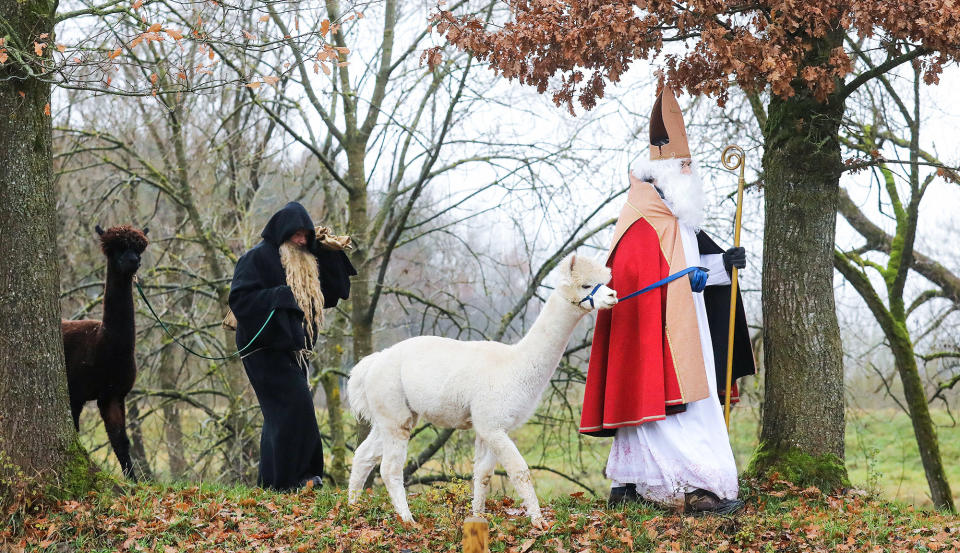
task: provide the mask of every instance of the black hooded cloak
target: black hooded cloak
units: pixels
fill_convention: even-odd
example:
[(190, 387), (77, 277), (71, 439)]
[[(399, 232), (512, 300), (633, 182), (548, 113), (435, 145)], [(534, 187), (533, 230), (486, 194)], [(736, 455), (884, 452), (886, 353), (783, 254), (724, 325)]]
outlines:
[[(731, 284), (723, 285), (707, 286), (703, 291), (706, 312), (713, 346), (717, 386), (720, 402), (724, 403), (726, 376), (726, 366), (728, 350)], [(732, 381), (734, 385), (741, 377), (756, 374), (756, 366), (740, 288), (737, 289), (737, 303), (734, 326)], [(703, 230), (696, 233), (700, 255), (723, 254), (724, 250), (715, 243)], [(738, 389), (732, 388), (731, 403), (739, 401)]]
[[(238, 348), (245, 348), (242, 359), (246, 373), (256, 393), (264, 419), (262, 431), (258, 485), (281, 490), (297, 487), (312, 477), (323, 475), (323, 451), (312, 398), (304, 369), (297, 364), (295, 353), (305, 346), (304, 316), (287, 284), (279, 253), (279, 246), (300, 229), (308, 229), (308, 249), (317, 256), (325, 308), (332, 307), (349, 296), (349, 277), (356, 273), (344, 252), (321, 250), (315, 240), (313, 223), (305, 208), (297, 202), (291, 202), (271, 217), (261, 234), (263, 240), (239, 259), (234, 274), (228, 303), (237, 319), (236, 341)], [(275, 315), (251, 344), (272, 310)]]

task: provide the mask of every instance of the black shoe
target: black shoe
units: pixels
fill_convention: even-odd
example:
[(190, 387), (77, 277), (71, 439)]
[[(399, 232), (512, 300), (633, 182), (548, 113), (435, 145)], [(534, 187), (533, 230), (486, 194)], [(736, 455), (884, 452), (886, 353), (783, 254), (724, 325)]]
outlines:
[(636, 502), (638, 497), (635, 484), (626, 484), (628, 485), (611, 488), (607, 504), (610, 508), (622, 506), (626, 504)]
[(301, 490), (306, 490), (317, 489), (322, 488), (323, 484), (322, 478), (319, 476), (312, 476), (314, 477), (307, 478), (301, 481), (297, 487)]
[(695, 516), (707, 514), (729, 515), (741, 510), (744, 506), (744, 502), (738, 499), (721, 499), (713, 493), (706, 490), (699, 489), (685, 495), (684, 513)]

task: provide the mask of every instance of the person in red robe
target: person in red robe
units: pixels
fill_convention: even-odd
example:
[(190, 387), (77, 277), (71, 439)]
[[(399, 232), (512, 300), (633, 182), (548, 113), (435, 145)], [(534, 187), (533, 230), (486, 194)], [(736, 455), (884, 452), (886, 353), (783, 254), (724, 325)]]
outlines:
[[(580, 426), (583, 434), (615, 437), (605, 473), (612, 481), (610, 504), (643, 499), (690, 512), (730, 513), (739, 509), (737, 473), (723, 417), (717, 383), (725, 381), (731, 266), (745, 267), (744, 248), (721, 249), (701, 230), (704, 195), (692, 163), (679, 105), (669, 88), (660, 91), (651, 118), (651, 161), (635, 165), (630, 174), (630, 190), (619, 218), (608, 257), (613, 276), (609, 286), (625, 295), (693, 265), (709, 268), (706, 288), (696, 292), (689, 278), (681, 278), (597, 314)], [(735, 324), (734, 377), (755, 373), (755, 365), (741, 300)], [(730, 400), (738, 400), (735, 386)]]

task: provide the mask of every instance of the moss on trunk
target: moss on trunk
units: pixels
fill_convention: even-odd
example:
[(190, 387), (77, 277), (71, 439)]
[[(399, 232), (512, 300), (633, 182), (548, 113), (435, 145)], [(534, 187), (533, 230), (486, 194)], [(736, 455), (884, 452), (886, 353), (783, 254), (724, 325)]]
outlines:
[(816, 486), (822, 490), (829, 491), (849, 486), (847, 474), (843, 460), (833, 454), (811, 455), (797, 448), (782, 450), (776, 450), (761, 444), (751, 459), (746, 471), (746, 475), (755, 476), (774, 477), (791, 482), (800, 487)]
[(47, 487), (47, 495), (59, 499), (76, 498), (84, 496), (87, 492), (93, 489), (102, 489), (112, 484), (114, 480), (110, 475), (99, 470), (91, 460), (87, 452), (80, 443), (79, 440), (75, 440), (68, 448), (65, 463), (57, 472), (58, 478)]
[(926, 396), (920, 376), (912, 343), (904, 321), (895, 323), (895, 334), (888, 337), (896, 362), (921, 458), (925, 474), (930, 489), (932, 502), (936, 508), (952, 512), (956, 510), (940, 451), (937, 432), (930, 414)]

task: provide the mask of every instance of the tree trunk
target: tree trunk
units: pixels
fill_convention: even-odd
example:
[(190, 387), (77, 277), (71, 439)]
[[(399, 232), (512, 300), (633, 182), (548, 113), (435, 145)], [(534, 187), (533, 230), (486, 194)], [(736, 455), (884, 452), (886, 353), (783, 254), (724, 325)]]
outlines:
[(349, 202), (349, 210), (350, 216), (348, 227), (351, 236), (355, 237), (356, 246), (353, 255), (354, 264), (358, 273), (353, 279), (351, 293), (351, 324), (353, 336), (353, 357), (356, 362), (373, 351), (372, 340), (372, 319), (369, 315), (372, 272), (370, 267), (366, 260), (370, 246), (368, 242), (374, 238), (365, 236), (369, 222), (366, 203), (367, 199), (365, 184), (361, 184), (362, 190), (353, 190), (350, 195)]
[[(760, 445), (751, 465), (751, 471), (760, 475), (775, 472), (800, 484), (834, 488), (847, 483), (844, 460), (844, 409), (842, 351), (833, 290), (833, 254), (841, 161), (838, 131), (844, 107), (843, 101), (833, 96), (823, 103), (803, 89), (787, 100), (774, 96), (770, 101), (764, 133), (765, 147), (763, 162), (765, 194), (765, 218), (762, 287), (763, 291), (765, 398)], [(834, 44), (817, 44), (826, 54)]]
[(884, 306), (880, 297), (873, 288), (868, 278), (839, 250), (835, 255), (836, 268), (862, 297), (881, 327), (893, 353), (907, 403), (907, 410), (912, 422), (922, 462), (935, 507), (951, 511), (955, 510), (952, 494), (946, 477), (935, 427), (931, 418), (922, 382), (919, 373), (912, 341), (907, 328), (905, 313), (901, 308), (898, 313), (893, 313)]
[[(354, 363), (373, 352), (372, 335), (372, 319), (370, 315), (372, 270), (366, 260), (374, 237), (366, 235), (369, 225), (366, 182), (364, 176), (364, 166), (365, 144), (351, 149), (348, 154), (348, 181), (351, 187), (348, 200), (349, 217), (348, 230), (354, 241), (353, 263), (358, 273), (352, 280), (351, 299), (351, 325)], [(357, 445), (369, 435), (370, 427), (366, 421), (357, 420)], [(369, 487), (373, 477), (371, 472), (365, 487)]]
[(955, 512), (955, 507), (949, 483), (946, 476), (939, 447), (939, 443), (935, 427), (931, 418), (923, 386), (920, 377), (912, 344), (905, 323), (894, 323), (894, 336), (887, 336), (895, 356), (896, 362), (919, 450), (922, 463), (931, 493), (932, 502), (936, 508)]
[[(60, 325), (58, 255), (56, 249), (56, 214), (51, 152), (52, 134), (51, 119), (45, 112), (50, 100), (50, 84), (29, 75), (12, 54), (0, 71), (0, 249), (0, 435), (0, 501), (12, 499), (8, 484), (27, 483), (22, 477), (37, 477), (36, 484), (51, 484), (69, 495), (82, 493), (94, 485), (94, 467), (79, 442), (70, 417)], [(1, 0), (0, 19), (5, 25), (6, 49), (30, 52), (41, 33), (52, 33), (55, 2), (41, 1)], [(35, 64), (32, 72), (43, 70)]]
[[(168, 455), (168, 462), (170, 479), (174, 481), (181, 479), (185, 475), (188, 465), (184, 453), (185, 449), (183, 439), (182, 421), (178, 399), (164, 400), (161, 410), (164, 423), (164, 440)], [(164, 390), (179, 390), (177, 375), (176, 362), (179, 356), (175, 344), (170, 344), (161, 355), (161, 359), (158, 374), (160, 388)]]
[[(224, 478), (227, 482), (253, 485), (256, 481), (256, 471), (259, 461), (259, 436), (254, 427), (254, 417), (259, 416), (259, 409), (256, 415), (251, 415), (251, 411), (246, 408), (256, 401), (251, 387), (239, 358), (224, 361), (219, 368), (222, 375), (225, 391), (230, 399), (225, 419), (229, 434), (223, 448), (225, 465)], [(227, 351), (236, 351), (234, 332), (224, 330), (224, 342), (227, 346)], [(225, 297), (220, 312), (225, 313), (229, 307)]]
[(330, 453), (331, 462), (327, 471), (334, 485), (345, 488), (348, 480), (348, 472), (346, 466), (346, 441), (341, 394), (340, 376), (333, 372), (326, 372), (321, 376), (321, 381), (326, 397), (332, 446)]
[(131, 445), (130, 454), (134, 472), (138, 481), (149, 480), (154, 480), (154, 475), (147, 457), (142, 430), (142, 422), (139, 410), (139, 402), (140, 398), (129, 399), (126, 413), (127, 423)]

